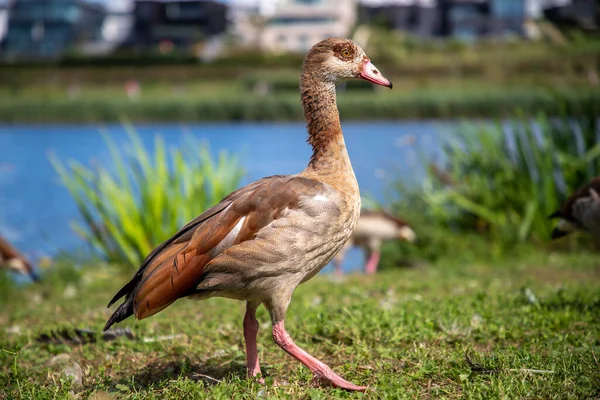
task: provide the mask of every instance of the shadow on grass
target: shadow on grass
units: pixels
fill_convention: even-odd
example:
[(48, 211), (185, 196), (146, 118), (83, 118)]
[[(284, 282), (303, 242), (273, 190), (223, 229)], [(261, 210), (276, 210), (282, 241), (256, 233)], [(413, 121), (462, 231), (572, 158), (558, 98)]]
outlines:
[(550, 300), (545, 302), (541, 302), (541, 306), (546, 309), (550, 311), (554, 311), (566, 309), (572, 309), (578, 312), (593, 312), (597, 310), (600, 311), (600, 300), (588, 301), (581, 299), (578, 298), (574, 299), (570, 299)]
[[(215, 385), (227, 380), (235, 379), (246, 380), (246, 367), (245, 360), (235, 359), (214, 359), (206, 361), (197, 360), (193, 360), (186, 356), (182, 355), (174, 355), (167, 357), (153, 360), (139, 368), (134, 365), (130, 366), (133, 370), (129, 370), (129, 374), (125, 372), (116, 377), (115, 382), (124, 381), (135, 382), (134, 386), (139, 390), (151, 387), (162, 386), (171, 381), (183, 379), (188, 379), (192, 381), (201, 381), (207, 385)], [(267, 371), (263, 367), (263, 374)]]
[(562, 290), (560, 290), (555, 295), (541, 301), (540, 302), (540, 306), (544, 309), (552, 311), (567, 309), (572, 309), (582, 313), (589, 312), (594, 312), (600, 309), (600, 297), (596, 296), (591, 297), (586, 297), (576, 294), (573, 296), (565, 296)]

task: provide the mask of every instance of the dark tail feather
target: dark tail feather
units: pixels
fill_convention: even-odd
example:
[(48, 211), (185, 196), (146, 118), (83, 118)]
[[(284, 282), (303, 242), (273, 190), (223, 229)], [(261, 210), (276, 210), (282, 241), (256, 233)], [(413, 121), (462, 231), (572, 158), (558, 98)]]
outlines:
[(115, 311), (109, 319), (103, 328), (103, 332), (108, 330), (112, 325), (121, 321), (122, 321), (130, 316), (134, 314), (133, 305), (133, 297), (125, 299), (125, 302), (120, 305)]
[(120, 289), (118, 293), (113, 297), (107, 306), (108, 308), (110, 307), (117, 301), (124, 296), (132, 292), (139, 281), (139, 277), (137, 273), (135, 277), (124, 286)]

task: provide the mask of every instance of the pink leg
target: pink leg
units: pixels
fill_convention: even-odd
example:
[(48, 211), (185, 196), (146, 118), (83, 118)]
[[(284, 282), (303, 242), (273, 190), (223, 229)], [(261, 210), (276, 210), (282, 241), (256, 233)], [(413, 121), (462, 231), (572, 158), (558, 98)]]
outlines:
[(339, 376), (326, 365), (306, 352), (295, 344), (289, 335), (285, 330), (283, 319), (273, 325), (273, 336), (274, 340), (282, 349), (295, 358), (311, 370), (314, 375), (314, 379), (326, 385), (329, 385), (350, 391), (366, 391), (368, 387), (355, 385), (345, 380)]
[(366, 274), (370, 275), (375, 273), (377, 269), (380, 258), (380, 254), (379, 251), (374, 251), (369, 258), (366, 266), (365, 269)]
[[(247, 371), (248, 377), (253, 378), (261, 373), (257, 350), (257, 337), (259, 326), (258, 320), (256, 318), (255, 314), (258, 306), (249, 302), (248, 301), (243, 323), (244, 329), (244, 335), (246, 347), (247, 359)], [(264, 380), (262, 377), (258, 381), (264, 384)]]

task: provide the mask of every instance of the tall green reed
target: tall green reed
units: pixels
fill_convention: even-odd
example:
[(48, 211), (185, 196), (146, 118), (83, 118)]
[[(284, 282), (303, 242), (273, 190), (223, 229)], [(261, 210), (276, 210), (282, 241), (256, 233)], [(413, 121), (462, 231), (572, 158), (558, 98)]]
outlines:
[(502, 251), (520, 243), (531, 242), (541, 244), (549, 241), (553, 222), (548, 220), (548, 215), (555, 211), (568, 194), (600, 172), (600, 131), (596, 114), (591, 113), (582, 117), (551, 118), (541, 114), (534, 120), (518, 114), (508, 121), (480, 125), (468, 124), (461, 126), (453, 136), (444, 143), (443, 153), (445, 161), (440, 165), (432, 165), (426, 158), (422, 161), (428, 170), (426, 178), (419, 187), (411, 187), (399, 181), (397, 188), (403, 199), (396, 206), (405, 212), (418, 215), (418, 220), (422, 225), (444, 230), (447, 237), (452, 236), (451, 232), (464, 234), (472, 233), (489, 238), (496, 249)]
[(207, 145), (187, 137), (184, 146), (168, 149), (161, 137), (156, 136), (153, 153), (143, 145), (139, 136), (131, 126), (127, 126), (127, 133), (130, 141), (128, 150), (123, 151), (116, 145), (107, 132), (102, 133), (111, 155), (111, 166), (95, 165), (87, 167), (75, 161), (62, 162), (54, 155), (50, 155), (50, 161), (78, 207), (82, 220), (72, 222), (73, 229), (107, 261), (119, 263), (128, 269), (137, 267), (153, 248), (168, 238), (187, 222), (237, 188), (243, 175), (243, 171), (237, 158), (224, 152), (220, 153), (217, 159), (213, 158)]

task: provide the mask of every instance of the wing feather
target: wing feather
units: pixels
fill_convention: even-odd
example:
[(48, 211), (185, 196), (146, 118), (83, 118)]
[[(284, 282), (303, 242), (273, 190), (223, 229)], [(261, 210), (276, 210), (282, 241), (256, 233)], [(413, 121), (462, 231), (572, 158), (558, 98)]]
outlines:
[(258, 231), (283, 215), (285, 210), (299, 206), (301, 196), (310, 194), (321, 189), (324, 185), (314, 180), (297, 176), (272, 176), (257, 181), (238, 190), (227, 196), (218, 204), (188, 223), (172, 237), (160, 245), (148, 255), (131, 281), (122, 288), (109, 303), (109, 307), (121, 297), (126, 296), (125, 302), (121, 304), (108, 321), (104, 330), (133, 314), (139, 319), (145, 318), (159, 312), (178, 299), (189, 294), (201, 281), (206, 264), (229, 247), (254, 238)]

